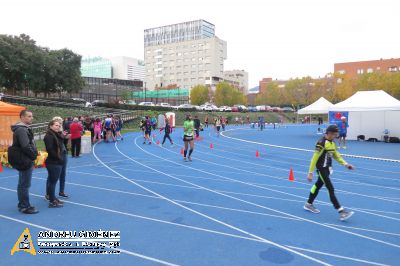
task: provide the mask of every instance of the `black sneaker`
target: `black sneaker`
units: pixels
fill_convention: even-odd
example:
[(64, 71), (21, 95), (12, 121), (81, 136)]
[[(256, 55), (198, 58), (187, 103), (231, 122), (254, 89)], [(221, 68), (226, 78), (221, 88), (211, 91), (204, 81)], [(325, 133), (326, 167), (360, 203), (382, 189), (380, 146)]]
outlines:
[(50, 202), (48, 207), (51, 208), (57, 208), (64, 207), (62, 206), (64, 205), (57, 200), (52, 201), (54, 202)]
[(35, 214), (39, 212), (35, 207), (31, 206), (31, 207), (25, 208), (21, 208), (18, 210), (22, 213), (27, 214)]
[(68, 198), (70, 197), (66, 194), (62, 192), (62, 194), (60, 191), (59, 196), (64, 198)]

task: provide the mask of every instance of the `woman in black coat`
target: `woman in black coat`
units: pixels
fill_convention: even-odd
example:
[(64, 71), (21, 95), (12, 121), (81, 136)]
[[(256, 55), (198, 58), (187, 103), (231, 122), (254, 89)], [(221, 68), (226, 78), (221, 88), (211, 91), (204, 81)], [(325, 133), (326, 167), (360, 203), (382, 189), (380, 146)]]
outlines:
[(49, 205), (50, 208), (54, 208), (63, 207), (63, 203), (55, 197), (55, 188), (58, 181), (62, 172), (63, 166), (64, 161), (67, 153), (64, 143), (64, 139), (61, 135), (60, 128), (61, 126), (59, 122), (53, 119), (48, 126), (48, 130), (45, 135), (44, 140), (45, 145), (48, 156), (46, 160), (46, 166), (48, 173), (49, 184), (47, 188), (50, 202)]

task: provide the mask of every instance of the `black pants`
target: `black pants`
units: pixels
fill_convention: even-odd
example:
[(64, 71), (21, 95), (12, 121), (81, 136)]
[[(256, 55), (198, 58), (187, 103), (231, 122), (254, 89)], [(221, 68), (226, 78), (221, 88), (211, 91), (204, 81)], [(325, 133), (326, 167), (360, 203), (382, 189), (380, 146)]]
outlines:
[[(60, 184), (59, 189), (59, 193), (64, 193), (65, 187), (66, 167), (67, 168), (68, 157), (66, 153), (63, 156), (63, 163), (61, 171), (59, 178)], [(50, 178), (48, 174), (46, 185), (46, 195), (50, 195), (49, 191), (50, 189)]]
[(81, 138), (76, 138), (78, 139), (72, 139), (71, 142), (71, 149), (72, 157), (78, 156), (80, 155), (81, 143)]
[(165, 134), (163, 138), (163, 140), (162, 144), (164, 144), (166, 140), (166, 139), (170, 139), (169, 140), (172, 145), (173, 142), (169, 134)]
[(195, 131), (196, 137), (199, 137), (200, 128), (195, 128)]
[(331, 201), (335, 209), (339, 209), (341, 207), (336, 197), (334, 192), (334, 188), (331, 181), (329, 177), (330, 173), (329, 168), (322, 168), (317, 170), (318, 178), (318, 179), (311, 189), (308, 201), (308, 203), (312, 204), (319, 192), (319, 191), (323, 185), (325, 185), (328, 191), (330, 198)]

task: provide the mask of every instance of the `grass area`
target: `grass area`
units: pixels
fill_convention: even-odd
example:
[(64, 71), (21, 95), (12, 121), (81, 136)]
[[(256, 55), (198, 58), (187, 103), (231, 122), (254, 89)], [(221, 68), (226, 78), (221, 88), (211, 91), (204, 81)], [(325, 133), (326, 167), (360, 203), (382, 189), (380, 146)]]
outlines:
[(63, 117), (61, 118), (68, 117), (72, 117), (84, 115), (96, 115), (101, 114), (90, 109), (75, 109), (63, 108), (59, 108), (44, 106), (24, 105), (27, 109), (33, 112), (34, 119), (33, 123), (39, 123), (46, 122), (50, 121), (53, 117), (58, 116)]

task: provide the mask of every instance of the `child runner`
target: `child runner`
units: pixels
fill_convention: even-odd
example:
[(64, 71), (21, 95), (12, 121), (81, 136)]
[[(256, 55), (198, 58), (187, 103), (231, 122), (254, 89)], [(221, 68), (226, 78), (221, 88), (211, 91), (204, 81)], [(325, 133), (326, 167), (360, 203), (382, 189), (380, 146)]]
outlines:
[(105, 138), (105, 142), (109, 142), (110, 137), (112, 137), (114, 140), (114, 136), (112, 134), (112, 126), (113, 120), (111, 116), (112, 115), (107, 115), (107, 117), (104, 122), (104, 128), (106, 132)]
[(321, 212), (312, 204), (317, 196), (320, 189), (324, 184), (329, 192), (330, 199), (335, 209), (338, 210), (340, 220), (344, 221), (351, 217), (354, 213), (343, 208), (338, 201), (335, 195), (333, 185), (329, 177), (332, 171), (332, 157), (351, 171), (354, 167), (346, 162), (341, 156), (339, 152), (336, 149), (336, 145), (334, 141), (338, 134), (339, 128), (335, 125), (330, 125), (326, 130), (325, 136), (317, 142), (315, 151), (310, 164), (309, 173), (307, 178), (308, 182), (312, 182), (314, 169), (317, 168), (318, 179), (311, 189), (308, 201), (304, 204), (304, 209), (311, 212), (316, 213)]
[(226, 123), (226, 118), (221, 116), (220, 119), (221, 121), (222, 131), (225, 131)]
[(337, 125), (339, 129), (339, 146), (338, 148), (339, 150), (342, 144), (343, 149), (345, 149), (347, 148), (346, 145), (347, 129), (349, 126), (346, 120), (346, 117), (342, 115), (341, 120)]
[(190, 148), (188, 156), (189, 161), (193, 161), (192, 160), (191, 156), (194, 148), (194, 140), (193, 136), (194, 128), (194, 123), (190, 114), (188, 114), (187, 116), (186, 114), (186, 119), (183, 126), (184, 130), (184, 135), (183, 139), (185, 146), (184, 154), (184, 158), (185, 162), (187, 160), (186, 158), (188, 151), (189, 144), (190, 144)]
[(97, 117), (94, 123), (93, 124), (94, 132), (93, 141), (91, 142), (95, 143), (96, 142), (96, 138), (100, 143), (101, 139), (102, 127), (102, 123), (100, 119), (98, 118)]
[(162, 144), (163, 146), (165, 142), (167, 138), (168, 138), (171, 144), (172, 147), (174, 145), (172, 140), (170, 136), (170, 133), (172, 133), (171, 127), (169, 123), (169, 121), (167, 118), (165, 122), (164, 135)]

